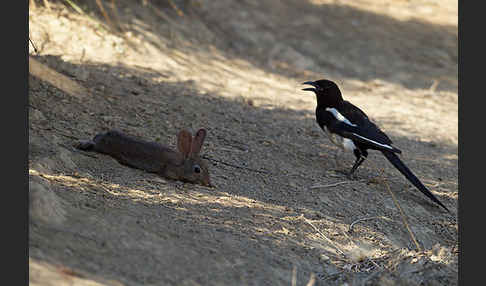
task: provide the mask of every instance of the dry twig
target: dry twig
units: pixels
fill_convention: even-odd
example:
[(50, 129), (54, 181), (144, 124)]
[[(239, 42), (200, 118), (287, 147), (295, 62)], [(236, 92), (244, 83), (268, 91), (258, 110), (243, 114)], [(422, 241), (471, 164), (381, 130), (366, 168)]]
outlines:
[(100, 10), (108, 24), (111, 28), (115, 29), (115, 27), (108, 15), (102, 4), (100, 0), (96, 0), (96, 4), (97, 4)]
[(391, 196), (393, 200), (395, 205), (399, 211), (403, 222), (413, 242), (417, 248), (418, 252), (422, 250), (411, 229), (409, 225), (408, 221), (404, 212), (395, 196), (393, 192), (392, 192), (387, 180), (384, 176), (384, 169), (381, 169), (381, 172), (379, 171), (380, 169), (376, 167), (373, 163), (371, 163), (374, 169), (378, 171), (380, 175), (381, 181), (384, 183), (387, 190)]
[(201, 156), (202, 158), (225, 165), (235, 168), (242, 169), (254, 172), (265, 174), (270, 174), (269, 172), (260, 170), (257, 170), (245, 167), (232, 164), (228, 163), (215, 159), (205, 156)]
[(296, 278), (297, 271), (296, 267), (294, 264), (292, 271), (292, 277), (291, 284), (292, 286), (296, 286), (297, 282), (297, 276)]
[(341, 254), (345, 257), (347, 257), (347, 255), (331, 240), (326, 236), (315, 226), (307, 219), (305, 218), (303, 214), (299, 217), (302, 219), (308, 224), (312, 227), (326, 240)]
[(347, 180), (349, 181), (344, 181), (330, 184), (324, 185), (314, 185), (308, 188), (311, 188), (309, 189), (324, 188), (334, 187), (336, 186), (348, 183), (351, 183), (355, 181)]
[(333, 187), (343, 184), (349, 183), (351, 181), (341, 181), (343, 182), (339, 182), (325, 185), (316, 185), (309, 187), (310, 189), (325, 188)]
[(114, 0), (112, 0), (111, 3), (111, 8), (113, 12), (115, 20), (119, 29), (119, 30), (123, 32), (124, 29), (123, 28), (121, 24), (120, 19), (116, 5)]
[(307, 282), (306, 286), (313, 286), (315, 282), (315, 277), (314, 273), (311, 273), (310, 276), (308, 283)]
[(51, 11), (50, 5), (48, 1), (49, 0), (44, 0), (44, 2), (43, 0), (44, 4), (49, 11)]
[(388, 219), (388, 218), (381, 216), (376, 216), (374, 217), (362, 218), (355, 221), (351, 223), (351, 224), (348, 231), (351, 232), (353, 231), (353, 228), (355, 224), (360, 222), (363, 221), (374, 219)]
[[(417, 240), (416, 239), (414, 234), (411, 229), (409, 225), (405, 214), (394, 194), (391, 190), (391, 189), (387, 181), (383, 177), (383, 181), (385, 185), (387, 190), (390, 194), (391, 195), (394, 202), (399, 211), (400, 211), (401, 217), (412, 240), (417, 248), (418, 251), (422, 251), (422, 250)], [(383, 174), (383, 169), (381, 174)]]
[(73, 2), (74, 1), (69, 0), (65, 0), (74, 10), (80, 14), (85, 15), (85, 14), (82, 9)]

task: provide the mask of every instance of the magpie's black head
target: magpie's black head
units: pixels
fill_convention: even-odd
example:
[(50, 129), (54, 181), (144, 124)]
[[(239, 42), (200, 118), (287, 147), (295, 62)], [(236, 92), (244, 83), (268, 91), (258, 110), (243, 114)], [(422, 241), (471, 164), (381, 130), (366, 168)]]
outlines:
[(309, 81), (302, 83), (305, 84), (310, 85), (314, 87), (315, 88), (308, 88), (302, 89), (305, 91), (313, 91), (317, 93), (326, 94), (324, 93), (330, 92), (339, 91), (339, 89), (337, 85), (332, 81), (325, 79), (320, 79), (322, 80), (313, 81)]
[(313, 91), (316, 95), (319, 103), (326, 101), (326, 102), (331, 103), (336, 103), (343, 100), (342, 99), (341, 93), (337, 84), (332, 81), (325, 79), (314, 81), (309, 81), (302, 83), (313, 86), (313, 88), (305, 88), (301, 90), (308, 91)]

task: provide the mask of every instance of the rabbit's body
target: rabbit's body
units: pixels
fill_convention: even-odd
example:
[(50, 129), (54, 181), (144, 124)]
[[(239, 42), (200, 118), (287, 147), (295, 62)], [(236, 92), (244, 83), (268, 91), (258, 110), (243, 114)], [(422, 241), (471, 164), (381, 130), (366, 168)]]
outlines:
[(129, 136), (117, 130), (113, 130), (97, 134), (92, 140), (83, 140), (78, 143), (76, 147), (83, 150), (93, 151), (109, 155), (114, 158), (120, 163), (132, 167), (144, 170), (171, 179), (192, 182), (211, 187), (208, 169), (204, 161), (198, 156), (206, 133), (205, 129), (200, 129), (193, 138), (189, 132), (184, 130), (179, 133), (178, 138), (178, 152), (156, 142), (149, 142)]

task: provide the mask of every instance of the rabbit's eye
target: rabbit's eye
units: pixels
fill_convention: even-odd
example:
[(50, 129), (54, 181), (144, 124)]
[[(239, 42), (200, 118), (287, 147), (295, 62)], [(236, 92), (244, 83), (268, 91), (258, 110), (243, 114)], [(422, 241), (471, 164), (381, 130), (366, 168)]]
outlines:
[(194, 164), (193, 169), (195, 173), (200, 173), (201, 171), (201, 169), (199, 165), (195, 165)]

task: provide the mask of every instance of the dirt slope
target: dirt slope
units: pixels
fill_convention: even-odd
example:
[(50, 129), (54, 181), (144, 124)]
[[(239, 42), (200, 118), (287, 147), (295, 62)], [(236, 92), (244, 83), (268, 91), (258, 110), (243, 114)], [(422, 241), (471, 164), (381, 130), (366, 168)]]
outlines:
[[(215, 1), (139, 1), (119, 0), (114, 14), (109, 0), (103, 3), (114, 29), (108, 23), (93, 0), (81, 5), (83, 15), (51, 0), (49, 10), (39, 3), (29, 9), (29, 31), (40, 52), (29, 51), (29, 155), (30, 203), (29, 248), (30, 284), (39, 285), (305, 285), (310, 281), (318, 285), (457, 285), (458, 246), (457, 233), (458, 162), (457, 95), (457, 1), (351, 1)], [(402, 159), (453, 213), (445, 214), (408, 183), (379, 153), (372, 153), (357, 173), (359, 179), (351, 181), (335, 170), (349, 169), (354, 159), (346, 154), (347, 166), (334, 166), (335, 149), (314, 121), (315, 97), (301, 90), (301, 82), (326, 77), (334, 80), (341, 86), (345, 97), (367, 112), (403, 152)], [(121, 165), (107, 156), (77, 151), (72, 146), (77, 140), (89, 138), (98, 132), (114, 128), (175, 147), (175, 136), (181, 128), (196, 130), (202, 126), (209, 131), (202, 153), (209, 159), (214, 189), (167, 180)], [(393, 191), (421, 248), (417, 250), (386, 186)]]

